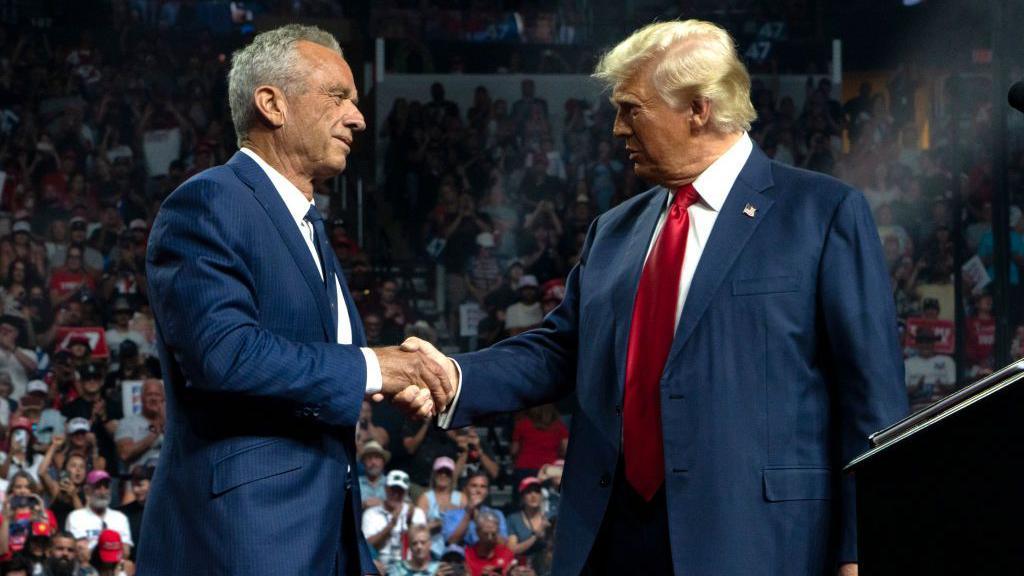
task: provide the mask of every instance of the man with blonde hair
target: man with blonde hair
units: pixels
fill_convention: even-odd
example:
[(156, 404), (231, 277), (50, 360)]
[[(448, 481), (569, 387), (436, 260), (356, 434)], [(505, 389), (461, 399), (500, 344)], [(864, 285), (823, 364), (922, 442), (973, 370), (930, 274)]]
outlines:
[(594, 75), (608, 84), (617, 112), (613, 133), (624, 140), (638, 175), (657, 186), (602, 214), (592, 223), (578, 263), (567, 279), (564, 301), (538, 327), (483, 351), (459, 356), (447, 365), (453, 382), (461, 378), (454, 404), (440, 416), (440, 425), (459, 427), (488, 413), (518, 410), (576, 393), (555, 546), (553, 574), (674, 574), (692, 576), (856, 574), (856, 541), (853, 488), (840, 472), (844, 464), (868, 446), (868, 435), (900, 418), (906, 410), (901, 357), (887, 272), (868, 205), (861, 194), (835, 179), (772, 162), (746, 135), (755, 114), (750, 103), (750, 79), (728, 34), (713, 23), (692, 21), (656, 23), (637, 32), (604, 55)]

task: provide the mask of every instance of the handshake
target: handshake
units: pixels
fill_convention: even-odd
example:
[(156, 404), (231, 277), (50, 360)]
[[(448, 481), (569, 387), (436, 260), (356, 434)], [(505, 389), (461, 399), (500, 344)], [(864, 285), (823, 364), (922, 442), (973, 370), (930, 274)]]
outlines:
[(401, 346), (372, 349), (379, 360), (382, 377), (382, 390), (370, 396), (373, 401), (378, 402), (388, 399), (408, 415), (423, 419), (433, 417), (446, 409), (455, 396), (458, 383), (458, 374), (454, 362), (439, 351), (430, 343), (414, 337), (405, 340)]

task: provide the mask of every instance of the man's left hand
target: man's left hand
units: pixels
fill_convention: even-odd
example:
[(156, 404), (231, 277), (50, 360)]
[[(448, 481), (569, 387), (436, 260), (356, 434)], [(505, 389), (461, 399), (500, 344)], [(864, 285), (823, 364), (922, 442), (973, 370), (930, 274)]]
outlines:
[(840, 565), (838, 573), (839, 576), (858, 576), (858, 563), (847, 563)]

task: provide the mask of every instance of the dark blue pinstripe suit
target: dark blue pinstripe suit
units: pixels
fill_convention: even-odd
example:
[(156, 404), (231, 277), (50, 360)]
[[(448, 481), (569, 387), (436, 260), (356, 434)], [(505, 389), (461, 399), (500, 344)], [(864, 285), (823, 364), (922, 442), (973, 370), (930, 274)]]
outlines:
[(360, 527), (358, 483), (346, 472), (355, 464), (354, 431), (365, 389), (366, 367), (359, 345), (365, 344), (365, 335), (347, 288), (343, 291), (352, 320), (353, 345), (337, 345), (324, 285), (310, 253), (278, 193), (256, 162), (239, 152), (227, 164), (204, 171), (183, 184), (163, 204), (152, 231), (147, 256), (149, 293), (157, 325), (167, 399), (167, 428), (161, 456), (145, 511), (139, 557), (140, 575), (193, 576), (220, 574), (313, 575), (375, 573)]

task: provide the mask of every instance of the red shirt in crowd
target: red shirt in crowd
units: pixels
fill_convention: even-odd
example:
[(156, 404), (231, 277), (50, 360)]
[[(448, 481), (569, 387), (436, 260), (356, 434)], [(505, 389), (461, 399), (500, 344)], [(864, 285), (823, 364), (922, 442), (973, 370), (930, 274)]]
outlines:
[(498, 569), (491, 572), (495, 574), (506, 575), (514, 559), (514, 554), (511, 549), (506, 546), (501, 544), (497, 544), (488, 557), (481, 557), (476, 550), (477, 546), (465, 546), (466, 562), (467, 569), (472, 576), (480, 576), (484, 574), (484, 570), (489, 567), (494, 567)]
[(73, 272), (63, 269), (57, 269), (52, 273), (49, 285), (49, 289), (56, 292), (59, 297), (63, 297), (84, 285), (90, 289), (90, 291), (95, 291), (95, 283), (92, 277), (86, 271)]
[(966, 356), (971, 363), (985, 365), (993, 354), (996, 327), (994, 318), (969, 317), (967, 321), (966, 338)]
[(519, 450), (514, 467), (518, 469), (528, 469), (537, 470), (561, 457), (559, 452), (562, 441), (568, 438), (568, 431), (562, 421), (557, 419), (545, 429), (538, 429), (529, 418), (523, 417), (516, 422), (512, 438), (513, 442), (518, 442)]

